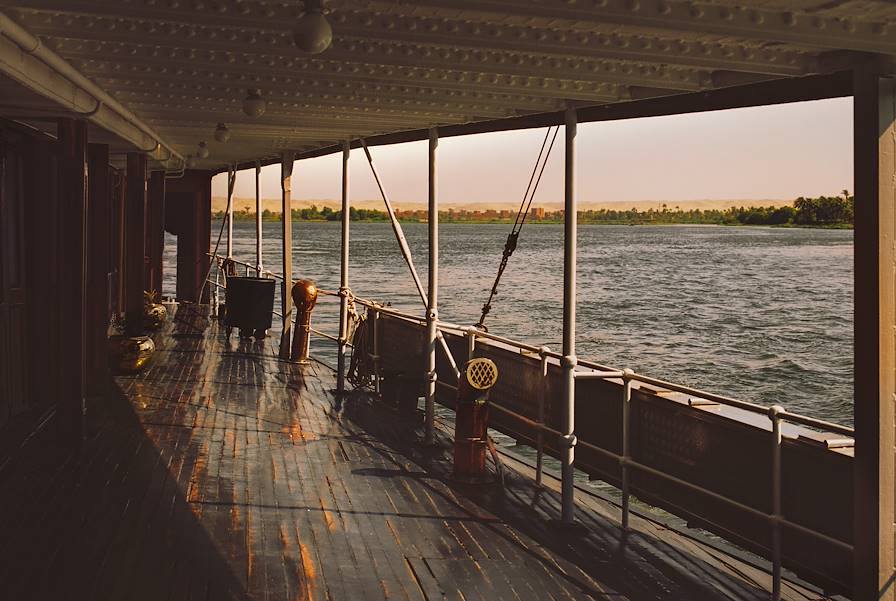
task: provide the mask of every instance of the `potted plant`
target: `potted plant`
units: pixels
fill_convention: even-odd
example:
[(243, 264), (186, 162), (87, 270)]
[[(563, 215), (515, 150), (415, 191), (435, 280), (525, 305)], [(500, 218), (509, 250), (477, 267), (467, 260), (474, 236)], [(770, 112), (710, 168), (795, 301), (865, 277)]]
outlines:
[(141, 316), (137, 324), (132, 323), (122, 314), (113, 315), (111, 326), (116, 333), (109, 336), (108, 345), (110, 368), (120, 373), (138, 373), (148, 364), (155, 350), (155, 345), (152, 338), (143, 333), (146, 322), (145, 316)]
[(154, 330), (160, 328), (167, 319), (167, 310), (165, 306), (158, 302), (158, 292), (154, 291), (144, 291), (144, 306), (143, 311), (145, 327)]

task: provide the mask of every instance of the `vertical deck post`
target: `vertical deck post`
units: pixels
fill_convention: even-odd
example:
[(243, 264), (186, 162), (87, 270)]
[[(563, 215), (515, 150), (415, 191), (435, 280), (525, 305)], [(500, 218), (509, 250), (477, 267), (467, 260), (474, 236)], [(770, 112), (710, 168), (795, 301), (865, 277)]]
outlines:
[(429, 131), (428, 160), (428, 234), (429, 254), (428, 277), (428, 302), (427, 313), (428, 351), (426, 381), (425, 408), (425, 444), (430, 445), (434, 439), (434, 418), (437, 375), (436, 370), (436, 351), (438, 339), (438, 287), (439, 237), (438, 228), (439, 224), (437, 186), (437, 164), (438, 130), (432, 127)]
[(228, 193), (226, 214), (225, 218), (227, 221), (227, 258), (233, 258), (233, 196), (235, 186), (230, 184), (235, 178), (235, 167), (228, 167)]
[[(57, 254), (54, 267), (57, 275), (58, 293), (66, 294), (66, 301), (59, 304), (58, 310), (54, 311), (59, 339), (66, 350), (58, 355), (57, 375), (62, 384), (58, 389), (57, 409), (63, 437), (78, 446), (83, 438), (85, 425), (88, 336), (86, 325), (88, 310), (87, 235), (89, 202), (88, 197), (87, 122), (82, 120), (58, 119), (59, 187), (55, 200), (57, 204), (45, 208), (45, 212), (56, 211), (59, 221)], [(50, 314), (43, 318), (52, 319)], [(46, 376), (53, 377), (52, 371)]]
[(536, 486), (541, 487), (543, 478), (544, 438), (545, 416), (545, 403), (547, 399), (548, 391), (548, 379), (549, 369), (548, 356), (550, 349), (546, 346), (542, 346), (539, 351), (540, 359), (540, 371), (541, 375), (538, 396), (538, 406), (537, 410), (538, 428), (536, 447)]
[(146, 283), (145, 290), (154, 291), (161, 295), (162, 290), (165, 219), (165, 182), (164, 171), (159, 170), (151, 173), (147, 189), (148, 220), (147, 227), (147, 253), (149, 260), (147, 271), (145, 275)]
[(256, 219), (255, 227), (256, 229), (256, 266), (257, 276), (261, 278), (263, 271), (263, 244), (262, 211), (260, 193), (260, 177), (261, 165), (257, 162), (255, 168), (255, 197)]
[(125, 309), (127, 328), (127, 334), (134, 336), (142, 333), (145, 252), (147, 173), (147, 158), (145, 154), (131, 151), (127, 156), (127, 170), (125, 220), (126, 227), (125, 242), (125, 267), (126, 271), (125, 302)]
[(855, 197), (854, 270), (855, 285), (854, 382), (855, 461), (854, 482), (854, 597), (855, 601), (896, 599), (894, 537), (894, 427), (896, 388), (896, 256), (893, 249), (896, 238), (896, 100), (896, 80), (882, 77), (872, 69), (860, 68), (854, 72), (854, 175)]
[(281, 185), (282, 265), (283, 278), (281, 296), (282, 330), (279, 352), (279, 357), (284, 360), (288, 360), (290, 356), (291, 342), (292, 308), (291, 288), (292, 284), (292, 232), (291, 209), (291, 177), (293, 170), (294, 156), (293, 152), (283, 152), (281, 156)]
[(89, 299), (87, 320), (88, 336), (88, 363), (86, 392), (89, 397), (97, 397), (105, 391), (103, 376), (107, 373), (106, 340), (111, 310), (111, 273), (113, 269), (112, 244), (113, 220), (113, 193), (111, 182), (109, 146), (104, 144), (89, 144), (88, 149), (88, 189), (89, 195), (87, 233), (88, 252), (87, 257), (87, 274)]
[(633, 370), (626, 368), (623, 372), (624, 378), (622, 406), (622, 459), (621, 463), (622, 521), (622, 530), (624, 535), (628, 530), (630, 518), (630, 471), (629, 466), (631, 450), (631, 417), (632, 383)]
[(346, 346), (348, 334), (348, 304), (349, 282), (349, 226), (350, 218), (349, 195), (349, 174), (350, 143), (346, 140), (343, 144), (342, 161), (342, 194), (341, 247), (340, 298), (340, 313), (337, 367), (337, 391), (341, 394), (345, 389), (345, 372)]
[(575, 109), (569, 107), (566, 112), (565, 127), (565, 157), (564, 248), (564, 275), (562, 357), (561, 363), (563, 371), (563, 439), (565, 448), (561, 457), (562, 467), (562, 492), (561, 521), (565, 524), (572, 524), (574, 520), (574, 461), (576, 440), (575, 435), (575, 384), (574, 373), (577, 363), (575, 344), (576, 326), (576, 261), (577, 239), (577, 205), (575, 193), (575, 143), (577, 122)]
[(211, 242), (211, 180), (214, 173), (210, 171), (187, 170), (182, 177), (166, 180), (166, 229), (177, 236), (176, 296), (179, 301), (208, 303), (211, 296), (210, 290), (212, 286), (205, 285), (204, 280), (210, 272), (211, 261), (208, 254)]

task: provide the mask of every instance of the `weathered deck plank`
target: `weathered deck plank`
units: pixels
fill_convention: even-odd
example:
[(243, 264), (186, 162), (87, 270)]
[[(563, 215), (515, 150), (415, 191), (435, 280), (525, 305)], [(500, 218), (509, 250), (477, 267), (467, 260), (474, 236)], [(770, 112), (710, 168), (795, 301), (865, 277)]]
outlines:
[[(72, 457), (51, 436), (35, 437), (39, 450), (0, 471), (0, 509), (11, 525), (0, 550), (0, 574), (12, 598), (127, 599), (340, 600), (371, 599), (495, 601), (606, 599), (767, 599), (768, 574), (644, 519), (633, 519), (634, 532), (621, 542), (617, 507), (584, 495), (579, 516), (585, 530), (578, 534), (564, 533), (549, 522), (560, 513), (558, 496), (551, 483), (538, 491), (522, 466), (512, 463), (505, 487), (469, 488), (451, 483), (447, 439), (439, 433), (439, 448), (426, 450), (417, 447), (417, 425), (357, 392), (338, 402), (332, 395), (333, 375), (321, 365), (298, 366), (277, 361), (273, 341), (227, 340), (216, 324), (201, 315), (202, 308), (183, 306), (156, 339), (158, 350), (151, 367), (139, 376), (119, 377), (110, 396), (91, 408), (91, 439)], [(821, 596), (789, 583), (784, 597), (803, 601)]]

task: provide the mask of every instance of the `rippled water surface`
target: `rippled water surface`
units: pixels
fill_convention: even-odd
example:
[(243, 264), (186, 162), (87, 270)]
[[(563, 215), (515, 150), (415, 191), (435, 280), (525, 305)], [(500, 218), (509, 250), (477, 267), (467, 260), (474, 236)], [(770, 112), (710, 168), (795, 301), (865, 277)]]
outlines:
[[(765, 404), (779, 403), (791, 410), (851, 425), (852, 419), (853, 236), (852, 231), (710, 226), (584, 226), (579, 227), (578, 355), (621, 368), (630, 367), (642, 373)], [(562, 225), (527, 225), (508, 268), (487, 325), (492, 332), (560, 349), (562, 306)], [(441, 229), (440, 312), (445, 321), (474, 324), (493, 280), (509, 225), (442, 224)], [(352, 223), (351, 228), (351, 287), (356, 295), (393, 303), (396, 307), (423, 314), (421, 305), (388, 223)], [(294, 223), (294, 276), (315, 278), (321, 288), (339, 288), (339, 223)], [(422, 279), (427, 281), (426, 224), (403, 224)], [(235, 223), (234, 256), (253, 263), (255, 254), (254, 222)], [(279, 272), (280, 222), (264, 223), (264, 258), (267, 268)], [(336, 302), (323, 300), (315, 312), (315, 323), (327, 332), (336, 333)], [(166, 294), (173, 294), (175, 237), (166, 240)], [(331, 343), (315, 341), (315, 353), (333, 359)], [(213, 245), (219, 223), (213, 223)]]

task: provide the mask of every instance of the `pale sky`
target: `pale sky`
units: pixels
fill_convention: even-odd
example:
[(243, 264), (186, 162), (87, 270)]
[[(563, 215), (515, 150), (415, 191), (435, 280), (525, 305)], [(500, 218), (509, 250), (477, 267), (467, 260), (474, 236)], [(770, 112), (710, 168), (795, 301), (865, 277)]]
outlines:
[[(790, 199), (795, 197), (839, 194), (842, 189), (853, 190), (852, 133), (852, 98), (846, 98), (762, 107), (578, 125), (577, 181), (579, 202), (658, 200), (675, 201), (711, 199)], [(545, 131), (536, 129), (440, 139), (438, 161), (439, 201), (445, 205), (472, 202), (520, 202)], [(390, 199), (396, 202), (425, 202), (427, 191), (427, 141), (370, 148)], [(341, 195), (341, 153), (296, 162), (292, 184), (292, 199), (338, 199)], [(563, 197), (563, 133), (561, 128), (535, 202), (560, 202)], [(358, 201), (380, 197), (362, 150), (353, 150), (350, 165), (350, 197)], [(279, 165), (262, 168), (262, 197), (279, 198)], [(238, 172), (235, 196), (254, 197), (254, 178), (251, 171)], [(226, 196), (226, 175), (220, 175), (213, 179), (213, 195)]]

